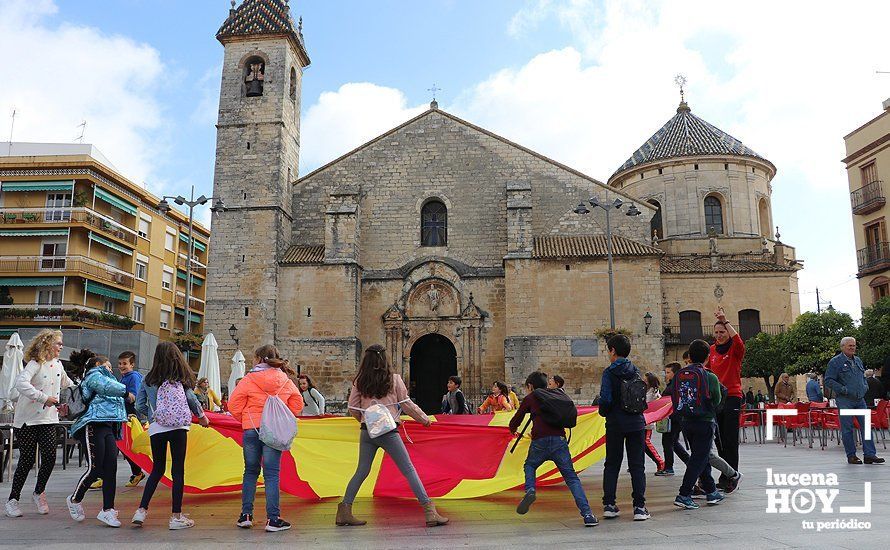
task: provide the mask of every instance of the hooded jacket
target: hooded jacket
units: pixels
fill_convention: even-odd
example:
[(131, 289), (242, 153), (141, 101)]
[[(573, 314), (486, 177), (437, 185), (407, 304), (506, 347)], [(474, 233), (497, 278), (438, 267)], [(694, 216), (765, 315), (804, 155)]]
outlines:
[(72, 424), (70, 433), (75, 434), (88, 423), (95, 423), (108, 422), (116, 425), (115, 435), (117, 439), (121, 439), (120, 423), (124, 422), (127, 418), (124, 400), (127, 390), (126, 386), (118, 381), (104, 366), (96, 366), (87, 372), (79, 388), (85, 401), (90, 401), (86, 412)]
[(645, 430), (645, 423), (643, 413), (633, 414), (625, 412), (620, 405), (620, 381), (633, 379), (639, 376), (639, 371), (629, 359), (619, 357), (605, 369), (602, 379), (599, 403), (599, 414), (606, 418), (606, 428), (617, 430), (624, 433)]
[(268, 398), (277, 395), (287, 406), (294, 416), (299, 416), (304, 404), (302, 397), (297, 387), (287, 376), (284, 372), (265, 363), (261, 363), (252, 369), (237, 385), (231, 395), (228, 402), (229, 411), (233, 417), (241, 423), (243, 429), (256, 429), (260, 427), (263, 409)]

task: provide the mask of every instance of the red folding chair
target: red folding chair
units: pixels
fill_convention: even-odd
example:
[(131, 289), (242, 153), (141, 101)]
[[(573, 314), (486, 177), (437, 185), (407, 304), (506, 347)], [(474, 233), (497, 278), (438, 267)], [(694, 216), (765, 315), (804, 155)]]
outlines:
[(747, 442), (746, 428), (750, 427), (754, 428), (754, 439), (756, 443), (758, 439), (759, 427), (761, 426), (760, 413), (752, 411), (742, 411), (739, 418), (739, 426), (742, 432), (743, 441)]
[(876, 408), (871, 410), (872, 421), (872, 431), (878, 430), (881, 435), (882, 443), (885, 450), (886, 450), (886, 432), (890, 430), (890, 401), (886, 400), (880, 400)]

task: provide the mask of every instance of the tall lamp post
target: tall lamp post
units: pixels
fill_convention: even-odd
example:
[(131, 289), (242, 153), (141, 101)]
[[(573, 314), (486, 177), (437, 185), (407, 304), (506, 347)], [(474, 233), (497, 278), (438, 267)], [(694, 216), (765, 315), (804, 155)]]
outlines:
[(187, 199), (179, 195), (175, 196), (164, 196), (157, 206), (158, 210), (165, 214), (169, 213), (171, 208), (167, 200), (168, 198), (173, 200), (175, 204), (188, 206), (189, 210), (189, 226), (188, 245), (186, 265), (186, 275), (184, 313), (184, 333), (190, 333), (190, 321), (189, 316), (192, 278), (191, 271), (192, 260), (195, 241), (193, 233), (193, 216), (194, 208), (199, 205), (205, 205), (210, 201), (215, 199), (215, 203), (211, 206), (210, 210), (215, 213), (227, 210), (221, 198), (206, 197), (202, 194), (196, 199), (194, 195), (195, 191), (194, 184), (191, 187), (191, 199)]
[[(612, 203), (602, 203), (595, 197), (591, 197), (588, 202), (592, 208), (600, 208), (605, 211), (608, 270), (610, 312), (610, 325), (612, 330), (616, 329), (614, 298), (613, 263), (613, 249), (610, 217), (611, 209), (620, 210), (624, 204), (620, 198), (616, 198)], [(582, 201), (574, 210), (575, 214), (584, 215), (592, 212)], [(642, 214), (632, 202), (624, 215), (633, 217)]]

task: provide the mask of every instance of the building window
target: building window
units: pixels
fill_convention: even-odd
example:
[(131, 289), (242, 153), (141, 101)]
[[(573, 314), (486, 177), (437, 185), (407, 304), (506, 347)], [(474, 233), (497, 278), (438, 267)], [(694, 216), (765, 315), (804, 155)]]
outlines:
[(66, 264), (67, 242), (57, 242), (45, 242), (42, 244), (41, 253), (42, 258), (40, 262), (40, 269), (48, 271), (59, 270), (65, 270)]
[(133, 320), (138, 323), (144, 323), (144, 304), (134, 303), (133, 306)]
[(121, 254), (114, 252), (109, 251), (107, 254), (107, 263), (112, 266), (116, 268), (120, 268), (122, 264), (123, 258)]
[(659, 239), (664, 238), (663, 224), (662, 219), (662, 211), (660, 203), (656, 200), (653, 199), (646, 202), (658, 209), (650, 222), (650, 236), (654, 239)]
[(693, 310), (679, 312), (680, 330), (680, 343), (684, 345), (688, 344), (697, 339), (702, 339), (704, 336), (700, 312)]
[(746, 309), (738, 312), (739, 324), (739, 334), (744, 341), (754, 337), (761, 332), (760, 311), (753, 309)]
[(766, 198), (761, 198), (758, 202), (758, 211), (761, 236), (771, 239), (772, 237), (770, 217), (769, 210), (769, 206)]
[(421, 246), (447, 246), (447, 209), (442, 201), (432, 200), (423, 205), (421, 216), (422, 220), (421, 235)]
[(162, 288), (166, 290), (171, 290), (172, 288), (174, 275), (171, 271), (164, 270), (162, 274)]
[(175, 251), (175, 231), (171, 231), (169, 227), (165, 235), (165, 249), (169, 251)]
[(868, 285), (872, 288), (873, 298), (873, 303), (887, 297), (890, 296), (890, 278), (883, 276), (879, 276), (872, 280)]
[(115, 313), (115, 301), (111, 299), (105, 299), (103, 302), (103, 311), (107, 313)]
[(261, 57), (253, 56), (246, 60), (243, 71), (244, 93), (245, 97), (259, 97), (263, 95), (263, 91), (265, 68), (265, 62)]
[(868, 184), (873, 182), (878, 181), (878, 176), (877, 167), (875, 162), (871, 162), (861, 168), (862, 186), (868, 185)]
[(151, 222), (141, 217), (138, 222), (138, 235), (143, 238), (147, 239), (149, 238)]
[(170, 320), (170, 316), (171, 312), (168, 310), (161, 310), (160, 315), (160, 328), (165, 329), (169, 329)]
[(39, 289), (37, 297), (37, 303), (40, 305), (62, 305), (62, 296), (63, 290), (60, 286), (55, 288), (51, 288)]
[(72, 193), (47, 193), (45, 220), (50, 222), (61, 221), (69, 221), (71, 215), (72, 197)]
[(147, 280), (147, 264), (141, 261), (137, 261), (135, 271), (135, 277), (140, 280), (145, 281)]
[(297, 94), (297, 74), (295, 68), (291, 67), (290, 76), (289, 91), (290, 99), (295, 101)]
[(724, 233), (724, 226), (721, 200), (714, 196), (709, 196), (704, 199), (705, 223), (707, 232), (711, 232), (712, 228), (715, 233), (719, 235)]

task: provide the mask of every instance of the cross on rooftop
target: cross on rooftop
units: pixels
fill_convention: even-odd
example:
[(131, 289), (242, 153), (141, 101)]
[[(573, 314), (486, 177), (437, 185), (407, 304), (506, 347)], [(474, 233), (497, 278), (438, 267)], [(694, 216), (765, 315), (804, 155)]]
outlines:
[(681, 102), (685, 102), (684, 90), (685, 84), (686, 86), (687, 81), (686, 77), (682, 74), (678, 74), (674, 79), (674, 83), (679, 87), (681, 96)]

